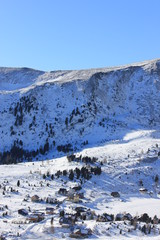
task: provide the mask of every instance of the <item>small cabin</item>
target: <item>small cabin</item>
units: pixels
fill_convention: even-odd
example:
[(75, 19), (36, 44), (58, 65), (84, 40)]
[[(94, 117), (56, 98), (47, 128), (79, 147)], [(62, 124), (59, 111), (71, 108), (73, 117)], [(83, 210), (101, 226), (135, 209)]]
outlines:
[(63, 195), (65, 195), (66, 196), (68, 192), (65, 188), (60, 188), (58, 192), (58, 194)]
[(34, 202), (40, 202), (40, 199), (38, 195), (35, 195), (31, 197), (31, 201)]
[(118, 213), (115, 218), (115, 221), (122, 221), (124, 217), (124, 214)]
[(102, 214), (104, 215), (100, 215), (98, 216), (96, 221), (99, 222), (110, 222), (114, 220), (114, 215), (110, 214), (112, 215), (110, 215), (106, 213)]
[(43, 220), (44, 220), (44, 214), (32, 214), (26, 219), (31, 223), (39, 222)]
[(84, 197), (84, 193), (81, 192), (76, 194), (78, 195), (80, 199), (83, 199)]
[(148, 192), (149, 191), (145, 188), (140, 188), (139, 191), (140, 193), (144, 194)]
[(130, 213), (126, 213), (123, 218), (123, 220), (126, 220), (131, 221), (133, 217), (132, 216)]
[(70, 235), (71, 238), (88, 238), (88, 236), (92, 234), (92, 233), (91, 229), (87, 228), (89, 229), (86, 228), (86, 229), (77, 228), (79, 229), (74, 229), (72, 233)]
[(27, 216), (28, 215), (28, 211), (24, 209), (20, 209), (18, 210), (18, 214), (19, 214), (23, 216)]
[(95, 219), (96, 216), (95, 211), (91, 211), (89, 208), (87, 211), (88, 212), (82, 213), (81, 214), (82, 219), (87, 220), (91, 220)]
[(60, 225), (62, 225), (62, 227), (69, 227), (74, 225), (75, 223), (75, 217), (73, 216), (68, 215), (68, 216), (61, 217), (59, 221)]
[(54, 214), (54, 208), (50, 207), (46, 207), (46, 214), (50, 215)]
[(74, 191), (79, 191), (83, 188), (79, 185), (72, 188)]
[(51, 197), (47, 197), (46, 199), (46, 203), (53, 204), (58, 204), (60, 202), (55, 198)]
[(67, 200), (72, 202), (73, 203), (79, 203), (80, 202), (79, 197), (79, 195), (78, 194), (75, 194), (68, 196)]
[(111, 196), (115, 198), (119, 198), (120, 196), (121, 195), (117, 192), (111, 192)]

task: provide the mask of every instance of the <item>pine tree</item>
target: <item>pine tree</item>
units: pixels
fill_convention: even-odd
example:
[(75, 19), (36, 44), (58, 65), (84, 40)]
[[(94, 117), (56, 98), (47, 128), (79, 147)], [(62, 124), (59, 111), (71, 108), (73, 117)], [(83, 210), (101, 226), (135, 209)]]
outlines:
[(53, 220), (54, 220), (52, 216), (51, 221), (51, 225), (53, 225)]
[(72, 169), (69, 175), (69, 179), (72, 181), (74, 178), (74, 174)]
[(20, 180), (17, 181), (17, 185), (19, 188), (20, 184)]

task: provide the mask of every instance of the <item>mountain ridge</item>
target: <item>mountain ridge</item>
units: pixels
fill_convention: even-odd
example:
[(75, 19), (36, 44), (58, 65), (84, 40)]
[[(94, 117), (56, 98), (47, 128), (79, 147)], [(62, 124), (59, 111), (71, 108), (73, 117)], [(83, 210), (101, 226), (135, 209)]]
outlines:
[[(8, 90), (6, 89), (2, 89), (1, 85), (11, 78), (17, 79), (19, 77), (21, 79), (20, 77), (24, 77), (24, 79), (29, 78), (34, 79), (33, 84), (36, 83), (48, 81), (50, 82), (55, 81), (56, 78), (58, 82), (62, 80), (60, 79), (63, 79), (63, 81), (67, 81), (67, 77), (70, 81), (75, 80), (79, 77), (81, 79), (85, 78), (86, 76), (86, 80), (90, 77), (97, 72), (108, 72), (112, 71), (123, 70), (134, 67), (151, 67), (149, 66), (154, 65), (159, 62), (160, 62), (160, 59), (155, 59), (153, 60), (145, 61), (119, 66), (108, 67), (100, 68), (83, 69), (79, 70), (65, 70), (47, 71), (43, 71), (25, 67), (21, 68), (10, 68), (0, 67), (0, 91), (4, 90)], [(66, 78), (63, 76), (67, 75)], [(17, 76), (17, 72), (18, 74), (20, 76)], [(30, 81), (30, 85), (32, 84)], [(21, 81), (20, 82), (17, 83), (21, 83)]]

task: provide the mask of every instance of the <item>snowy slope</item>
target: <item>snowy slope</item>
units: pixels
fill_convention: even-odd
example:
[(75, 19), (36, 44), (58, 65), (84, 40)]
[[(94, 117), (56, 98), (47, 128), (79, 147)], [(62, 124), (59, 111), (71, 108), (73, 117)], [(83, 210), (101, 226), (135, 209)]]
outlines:
[(0, 152), (9, 151), (17, 139), (22, 141), (23, 149), (30, 151), (36, 150), (44, 147), (45, 143), (49, 142), (49, 158), (57, 154), (57, 146), (69, 144), (73, 145), (66, 151), (80, 149), (87, 143), (90, 145), (98, 145), (109, 140), (121, 137), (128, 131), (139, 128), (141, 129), (145, 128), (150, 129), (159, 127), (160, 85), (160, 60), (150, 61), (121, 67), (72, 71), (65, 71), (45, 72), (24, 68), (20, 69), (4, 68), (0, 68)]
[[(82, 236), (77, 236), (92, 239), (160, 239), (160, 131), (160, 110), (160, 60), (155, 60), (120, 67), (88, 70), (43, 72), (31, 69), (0, 68), (0, 164), (0, 195), (0, 239), (49, 239), (70, 239), (75, 236), (74, 231), (81, 230)], [(70, 223), (66, 226), (60, 223), (62, 210), (66, 214), (62, 217), (75, 217), (77, 207), (85, 207), (86, 220), (81, 215), (77, 217), (74, 223)], [(131, 219), (117, 219), (117, 213), (124, 217), (127, 213), (131, 214)], [(113, 221), (107, 220), (103, 221), (104, 214), (114, 215)], [(95, 162), (82, 162), (83, 157), (96, 158)], [(76, 156), (72, 161), (68, 161), (67, 156), (74, 152)], [(58, 193), (60, 188), (66, 188), (67, 195)], [(81, 196), (79, 200), (74, 201), (69, 197), (77, 195)], [(40, 198), (37, 202), (32, 201), (32, 197), (36, 194)], [(149, 215), (149, 220), (143, 219), (141, 215), (145, 213)], [(82, 174), (82, 169), (88, 169), (89, 175)], [(97, 167), (102, 170), (100, 174), (93, 172)], [(54, 209), (53, 213), (46, 211), (48, 207)], [(81, 186), (81, 190), (73, 190), (76, 186)], [(118, 197), (112, 196), (114, 192), (119, 193)], [(37, 215), (43, 218), (37, 220)], [(70, 177), (71, 171), (75, 175)], [(81, 173), (79, 177), (77, 168)], [(50, 203), (48, 199), (55, 200)], [(16, 164), (9, 163), (23, 162)]]

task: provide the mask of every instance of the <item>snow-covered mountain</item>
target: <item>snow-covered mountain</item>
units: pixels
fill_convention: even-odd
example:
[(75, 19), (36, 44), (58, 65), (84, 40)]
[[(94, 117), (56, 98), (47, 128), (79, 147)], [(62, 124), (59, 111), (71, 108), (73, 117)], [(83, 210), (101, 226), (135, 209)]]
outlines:
[[(0, 239), (14, 240), (21, 239), (37, 239), (44, 240), (81, 238), (98, 239), (155, 239), (160, 240), (160, 117), (159, 105), (160, 99), (160, 59), (121, 67), (89, 70), (44, 72), (25, 68), (20, 69), (6, 68), (0, 68), (0, 164), (0, 196)], [(20, 162), (24, 162), (16, 164), (8, 164)]]
[[(0, 68), (0, 152), (1, 162), (10, 162), (10, 160), (15, 158), (20, 160), (35, 157), (44, 158), (55, 156), (58, 154), (72, 152), (87, 146), (98, 146), (109, 140), (118, 139), (131, 130), (136, 129), (155, 129), (159, 127), (160, 121), (160, 59), (119, 67), (83, 70), (46, 72), (25, 68)], [(19, 155), (15, 154), (16, 150), (20, 150)]]

